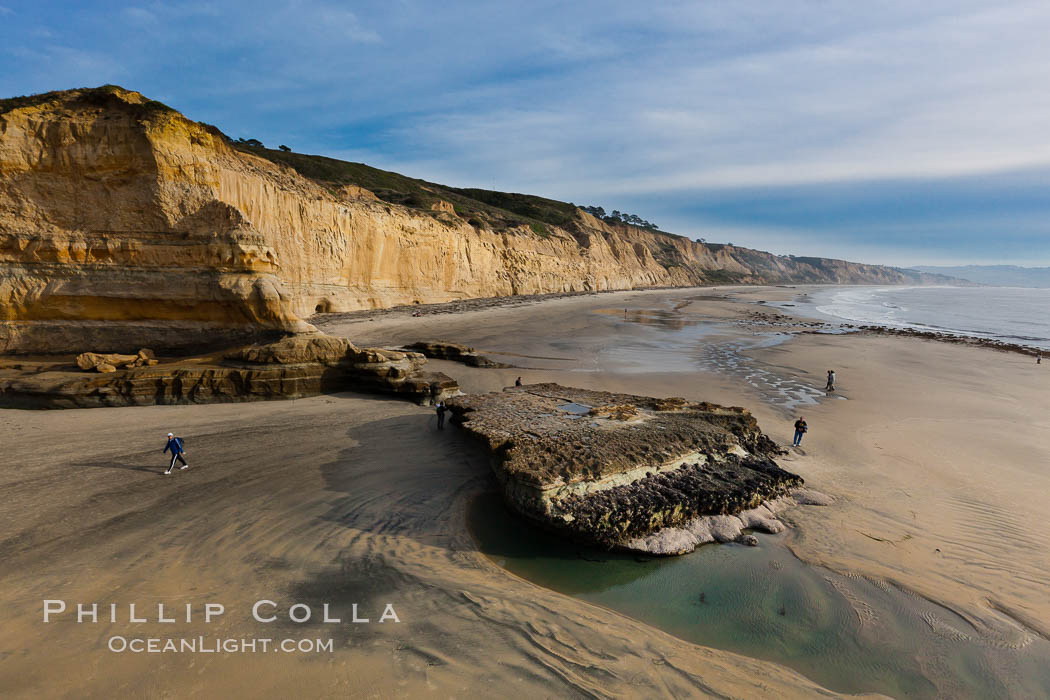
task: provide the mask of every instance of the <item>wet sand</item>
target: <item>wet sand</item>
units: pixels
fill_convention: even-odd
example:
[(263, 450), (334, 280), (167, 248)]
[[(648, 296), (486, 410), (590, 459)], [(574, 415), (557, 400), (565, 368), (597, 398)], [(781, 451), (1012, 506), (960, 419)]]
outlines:
[(831, 517), (802, 509), (796, 511), (801, 539), (796, 549), (806, 559), (891, 580), (962, 611), (974, 627), (962, 632), (1012, 646), (1034, 635), (1050, 637), (1050, 596), (1046, 585), (1050, 569), (1050, 547), (1043, 524), (1050, 485), (1050, 372), (1023, 356), (911, 339), (806, 336), (789, 344), (756, 352), (755, 358), (793, 373), (819, 377), (825, 367), (837, 368), (838, 390), (848, 401), (826, 401), (805, 410), (811, 429), (802, 447), (784, 464), (842, 500)]
[[(468, 695), (812, 697), (831, 694), (784, 666), (697, 646), (612, 611), (526, 582), (499, 568), (478, 552), (464, 522), (470, 499), (491, 485), (486, 458), (451, 428), (438, 433), (431, 411), (395, 400), (348, 394), (270, 403), (77, 410), (56, 412), (0, 411), (0, 559), (0, 601), (3, 611), (0, 691), (12, 696), (216, 695), (223, 694), (396, 697)], [(824, 368), (836, 367), (843, 399), (826, 399), (805, 407), (812, 433), (783, 464), (838, 500), (832, 507), (793, 511), (798, 555), (844, 573), (882, 577), (950, 606), (972, 622), (970, 633), (1013, 645), (1050, 627), (1050, 605), (1040, 580), (1050, 569), (1050, 548), (1036, 525), (1050, 481), (1044, 457), (1050, 450), (1047, 369), (996, 352), (896, 338), (805, 336), (780, 346), (742, 352), (780, 381), (822, 386)], [(691, 398), (749, 407), (775, 440), (790, 441), (790, 408), (757, 376), (754, 387), (735, 371), (716, 372), (702, 352), (709, 344), (753, 340), (771, 329), (732, 323), (749, 306), (716, 298), (788, 299), (796, 290), (766, 288), (621, 293), (421, 318), (398, 316), (329, 322), (324, 329), (366, 345), (437, 339), (466, 343), (522, 369), (483, 370), (434, 361), (470, 392), (510, 385), (515, 376), (605, 390)], [(332, 638), (333, 653), (137, 654), (106, 651), (111, 636)], [(159, 603), (225, 604), (226, 613), (215, 623), (128, 623), (126, 604), (149, 609)], [(255, 623), (250, 605), (260, 599), (311, 605), (316, 616), (327, 602), (343, 624)], [(119, 623), (41, 622), (44, 598), (125, 606)], [(169, 429), (186, 437), (191, 469), (163, 479), (163, 436)], [(385, 603), (392, 603), (402, 622), (376, 623)], [(351, 624), (351, 603), (373, 623)]]

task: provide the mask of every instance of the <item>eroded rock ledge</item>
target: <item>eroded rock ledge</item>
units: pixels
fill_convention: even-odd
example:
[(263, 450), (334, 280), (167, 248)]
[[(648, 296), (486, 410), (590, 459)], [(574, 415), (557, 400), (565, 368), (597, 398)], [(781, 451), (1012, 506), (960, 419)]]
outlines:
[(458, 362), (474, 367), (483, 368), (505, 368), (511, 365), (496, 361), (477, 352), (475, 348), (460, 344), (441, 341), (420, 341), (404, 346), (403, 350), (410, 352), (416, 352), (432, 359), (441, 359)]
[(420, 354), (370, 348), (357, 348), (347, 339), (316, 334), (290, 337), (273, 343), (249, 346), (220, 355), (163, 360), (153, 365), (115, 369), (103, 374), (80, 370), (71, 360), (47, 359), (0, 363), (0, 406), (28, 408), (80, 408), (162, 404), (209, 403), (294, 398), (341, 391), (357, 391), (393, 394), (425, 404), (459, 393), (456, 382), (445, 374), (425, 371), (426, 359)]
[(503, 392), (455, 397), (448, 401), (454, 422), (487, 445), (493, 457), (493, 467), (509, 505), (526, 517), (580, 541), (611, 547), (679, 553), (665, 542), (653, 547), (651, 536), (667, 528), (685, 528), (702, 516), (729, 516), (750, 511), (802, 485), (802, 478), (778, 467), (772, 459), (781, 451), (759, 428), (752, 414), (741, 408), (730, 408), (678, 398), (663, 399), (585, 390), (552, 384), (539, 384), (507, 389)]

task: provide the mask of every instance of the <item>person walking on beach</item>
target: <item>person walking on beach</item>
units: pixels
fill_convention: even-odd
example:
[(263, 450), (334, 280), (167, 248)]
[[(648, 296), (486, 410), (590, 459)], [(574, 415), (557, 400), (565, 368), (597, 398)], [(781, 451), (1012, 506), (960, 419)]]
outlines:
[(515, 381), (515, 386), (518, 387), (522, 386), (522, 379), (519, 375)]
[(437, 423), (437, 427), (440, 431), (444, 426), (445, 415), (446, 409), (444, 402), (440, 402), (436, 405)]
[(180, 470), (188, 469), (188, 464), (184, 458), (185, 451), (182, 439), (174, 436), (170, 431), (167, 435), (167, 443), (162, 453), (166, 453), (170, 450), (172, 455), (171, 462), (167, 470), (162, 474), (170, 475), (177, 461), (181, 462)]
[(800, 416), (794, 424), (795, 431), (794, 435), (793, 446), (800, 446), (804, 434), (808, 431), (808, 427), (804, 417)]
[(829, 369), (827, 372), (827, 378), (826, 391), (829, 392), (834, 391), (835, 387), (835, 374), (834, 370)]

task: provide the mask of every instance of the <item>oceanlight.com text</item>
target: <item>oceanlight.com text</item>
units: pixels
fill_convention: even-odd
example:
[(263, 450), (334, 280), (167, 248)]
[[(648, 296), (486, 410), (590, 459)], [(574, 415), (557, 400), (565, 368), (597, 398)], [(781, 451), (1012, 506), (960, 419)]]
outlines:
[(230, 654), (239, 653), (332, 653), (334, 649), (333, 639), (310, 639), (234, 638), (189, 637), (183, 638), (155, 638), (127, 637), (116, 635), (109, 638), (107, 645), (109, 651), (117, 653), (222, 653)]

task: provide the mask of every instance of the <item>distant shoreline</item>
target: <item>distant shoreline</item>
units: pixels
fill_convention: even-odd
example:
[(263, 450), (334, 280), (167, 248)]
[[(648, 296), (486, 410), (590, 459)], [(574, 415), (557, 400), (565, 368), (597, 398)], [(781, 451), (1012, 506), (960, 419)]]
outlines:
[(664, 292), (702, 290), (763, 289), (790, 289), (814, 287), (828, 288), (837, 287), (887, 287), (940, 286), (936, 285), (893, 284), (849, 284), (806, 282), (798, 282), (787, 284), (732, 284), (638, 287), (626, 289), (610, 289), (534, 294), (521, 294), (487, 297), (468, 298), (443, 302), (423, 304), (405, 304), (387, 307), (340, 312), (329, 312), (317, 313), (304, 320), (318, 327), (342, 321), (366, 320), (398, 314), (410, 315), (418, 310), (420, 316), (458, 313), (524, 305), (568, 298), (644, 292)]
[[(701, 291), (745, 289), (794, 289), (814, 287), (907, 287), (912, 285), (866, 285), (802, 283), (790, 284), (721, 285), (678, 287), (652, 287), (629, 289), (616, 289), (475, 298), (428, 304), (401, 305), (377, 309), (368, 309), (346, 312), (319, 313), (306, 320), (324, 331), (326, 326), (347, 322), (366, 321), (398, 315), (412, 316), (416, 311), (421, 316), (455, 314), (543, 303), (556, 300), (608, 294), (626, 294), (634, 292)], [(916, 338), (1031, 356), (1050, 355), (1050, 351), (1039, 347), (958, 333), (930, 331), (873, 324), (858, 324), (845, 321), (823, 321), (827, 327), (836, 327), (869, 334)], [(804, 315), (800, 309), (769, 306), (780, 312), (795, 318), (819, 321), (823, 319)], [(819, 330), (806, 329), (797, 332), (805, 334), (820, 334)]]

